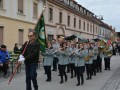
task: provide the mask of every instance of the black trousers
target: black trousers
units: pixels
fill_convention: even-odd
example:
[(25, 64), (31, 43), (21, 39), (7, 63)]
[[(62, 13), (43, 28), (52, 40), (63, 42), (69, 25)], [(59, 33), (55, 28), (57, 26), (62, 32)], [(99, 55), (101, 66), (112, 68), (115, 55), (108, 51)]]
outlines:
[(97, 60), (93, 60), (92, 69), (94, 75), (96, 75), (97, 67)]
[(67, 71), (69, 74), (70, 70), (70, 64), (68, 64), (67, 67)]
[(92, 77), (92, 64), (86, 64), (85, 63), (86, 67), (87, 78), (91, 79)]
[(96, 61), (97, 67), (96, 65), (97, 69), (97, 72), (102, 72), (102, 57), (101, 59), (99, 55), (97, 58), (97, 63)]
[(53, 59), (53, 71), (57, 71), (57, 67), (58, 59), (59, 58), (55, 57)]
[(1, 68), (0, 66), (0, 70), (2, 70), (4, 74), (4, 76), (7, 75), (8, 67), (8, 63), (3, 63), (3, 66)]
[(44, 66), (45, 71), (47, 76), (47, 80), (51, 80), (51, 66)]
[(110, 70), (110, 57), (106, 58), (104, 58), (105, 68), (106, 71), (107, 69)]
[(73, 63), (68, 64), (70, 65), (71, 75), (71, 77), (73, 77), (73, 73), (74, 71), (74, 76), (76, 76), (75, 64)]
[(62, 81), (63, 81), (63, 77), (64, 75), (66, 79), (67, 76), (65, 70), (66, 69), (66, 65), (60, 65), (59, 63), (59, 69), (61, 80)]
[(81, 84), (84, 80), (83, 74), (84, 72), (84, 66), (78, 66), (80, 67), (75, 67), (76, 71), (77, 79), (79, 85), (80, 83), (80, 77), (81, 79)]

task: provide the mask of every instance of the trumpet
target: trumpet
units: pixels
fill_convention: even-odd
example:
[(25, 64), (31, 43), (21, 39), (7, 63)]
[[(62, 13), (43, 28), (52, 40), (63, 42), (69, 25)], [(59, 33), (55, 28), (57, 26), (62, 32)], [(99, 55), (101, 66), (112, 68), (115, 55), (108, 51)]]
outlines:
[(74, 51), (69, 54), (69, 56), (74, 53), (78, 52), (78, 51), (82, 49), (78, 49)]

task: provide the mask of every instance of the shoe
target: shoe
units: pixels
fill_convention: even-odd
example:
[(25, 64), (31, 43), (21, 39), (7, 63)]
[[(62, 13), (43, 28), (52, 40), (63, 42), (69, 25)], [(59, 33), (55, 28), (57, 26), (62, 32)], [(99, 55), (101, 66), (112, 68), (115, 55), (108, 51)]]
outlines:
[(61, 85), (63, 82), (63, 80), (61, 80), (60, 83)]
[(77, 84), (75, 85), (78, 86), (81, 84), (79, 83)]
[(86, 78), (86, 80), (89, 80), (91, 78)]
[(103, 69), (106, 70), (108, 69)]
[(51, 79), (47, 79), (46, 82), (51, 82)]
[(88, 79), (92, 79), (92, 75), (91, 77)]

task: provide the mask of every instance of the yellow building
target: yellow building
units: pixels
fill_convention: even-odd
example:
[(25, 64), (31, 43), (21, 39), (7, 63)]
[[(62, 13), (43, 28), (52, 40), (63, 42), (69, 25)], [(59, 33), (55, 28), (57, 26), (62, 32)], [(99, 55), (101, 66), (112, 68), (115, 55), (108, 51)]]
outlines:
[(41, 11), (42, 5), (39, 3), (42, 3), (38, 0), (0, 0), (0, 45), (3, 44), (7, 45), (8, 50), (13, 50), (14, 44), (17, 43), (18, 43), (18, 44), (20, 48), (22, 44), (28, 39), (27, 36), (28, 33), (32, 28), (33, 30), (38, 20), (38, 18), (42, 10)]

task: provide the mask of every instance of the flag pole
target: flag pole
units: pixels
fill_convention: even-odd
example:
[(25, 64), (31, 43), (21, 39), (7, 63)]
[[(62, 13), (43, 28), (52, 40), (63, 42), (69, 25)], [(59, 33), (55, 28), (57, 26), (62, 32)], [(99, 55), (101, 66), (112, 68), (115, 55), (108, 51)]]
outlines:
[[(8, 82), (9, 85), (12, 80), (17, 70), (20, 65), (20, 62), (18, 62), (16, 68), (15, 68), (13, 73), (10, 78)], [(27, 47), (29, 42), (28, 41), (22, 53), (22, 55), (23, 55)]]

